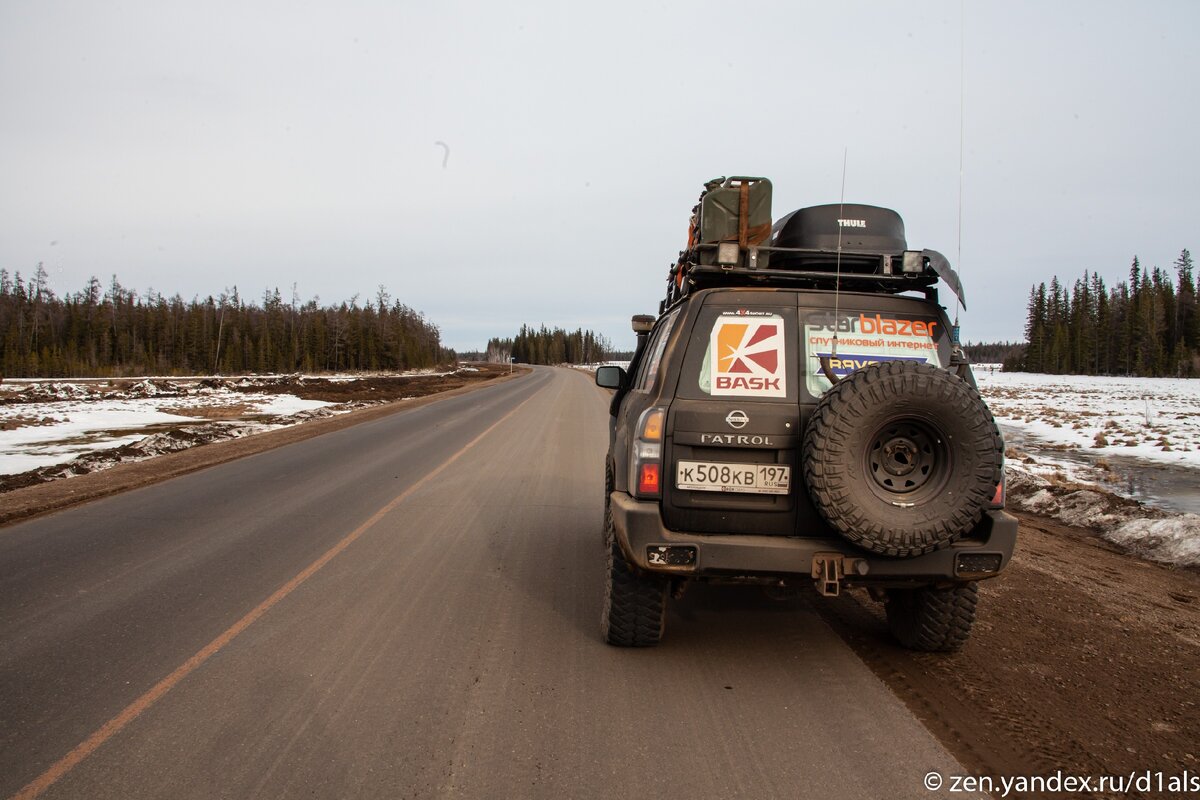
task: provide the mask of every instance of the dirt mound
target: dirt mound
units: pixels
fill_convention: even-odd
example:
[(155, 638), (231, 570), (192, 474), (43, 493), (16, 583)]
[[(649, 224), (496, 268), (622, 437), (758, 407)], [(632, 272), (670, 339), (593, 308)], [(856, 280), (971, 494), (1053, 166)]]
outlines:
[(89, 387), (71, 383), (47, 382), (32, 385), (17, 393), (0, 398), (0, 403), (9, 404), (16, 404), (46, 402), (69, 400), (85, 400), (95, 398), (98, 394)]
[(490, 378), (502, 373), (507, 374), (507, 369), (492, 365), (490, 367), (476, 368), (468, 372), (464, 370), (445, 374), (402, 376), (369, 376), (350, 380), (293, 376), (265, 383), (232, 384), (231, 388), (240, 391), (274, 394), (293, 394), (301, 398), (336, 403), (374, 403), (425, 396), (461, 387), (468, 383)]

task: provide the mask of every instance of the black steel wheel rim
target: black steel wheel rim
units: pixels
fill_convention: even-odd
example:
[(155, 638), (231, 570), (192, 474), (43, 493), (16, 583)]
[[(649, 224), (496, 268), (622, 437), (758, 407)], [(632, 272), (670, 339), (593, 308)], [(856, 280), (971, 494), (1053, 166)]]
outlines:
[(902, 419), (889, 422), (883, 426), (870, 438), (865, 457), (865, 466), (871, 490), (884, 501), (901, 506), (916, 504), (940, 493), (946, 483), (952, 467), (945, 437), (935, 426), (923, 419)]

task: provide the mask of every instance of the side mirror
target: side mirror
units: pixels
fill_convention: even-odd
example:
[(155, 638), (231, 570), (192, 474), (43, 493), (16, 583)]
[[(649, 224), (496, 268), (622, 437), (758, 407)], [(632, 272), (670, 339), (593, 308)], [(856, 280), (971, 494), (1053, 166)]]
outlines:
[(623, 368), (615, 366), (602, 366), (596, 369), (595, 378), (596, 385), (602, 388), (619, 390), (626, 387), (628, 379), (628, 375)]

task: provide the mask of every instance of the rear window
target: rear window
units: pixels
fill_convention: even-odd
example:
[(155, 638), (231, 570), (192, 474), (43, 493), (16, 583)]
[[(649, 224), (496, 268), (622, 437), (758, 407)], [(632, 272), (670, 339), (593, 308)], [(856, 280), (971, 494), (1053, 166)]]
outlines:
[[(861, 367), (885, 361), (919, 361), (937, 367), (943, 366), (943, 350), (949, 351), (948, 334), (937, 316), (871, 312), (848, 310), (838, 314), (836, 325), (830, 309), (801, 311), (802, 319), (806, 393), (811, 397), (818, 397), (832, 386), (822, 371), (820, 359), (829, 356), (832, 373), (840, 378)], [(837, 335), (837, 354), (833, 354), (833, 341), (835, 330)]]
[(634, 388), (639, 391), (652, 391), (656, 380), (659, 366), (671, 331), (679, 313), (678, 308), (667, 317), (653, 334)]
[(796, 342), (795, 309), (713, 309), (704, 310), (697, 322), (685, 364), (685, 378), (680, 387), (680, 395), (697, 399), (705, 397), (774, 400), (793, 399), (796, 394), (795, 360)]

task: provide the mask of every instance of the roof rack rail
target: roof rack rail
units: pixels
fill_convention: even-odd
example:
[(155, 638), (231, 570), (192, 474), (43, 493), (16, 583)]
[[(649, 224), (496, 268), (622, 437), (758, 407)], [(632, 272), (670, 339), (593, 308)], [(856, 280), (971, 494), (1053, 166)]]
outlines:
[(923, 289), (928, 299), (937, 300), (936, 282), (943, 279), (966, 306), (958, 276), (941, 254), (931, 250), (894, 253), (841, 253), (840, 273), (837, 268), (837, 252), (819, 249), (764, 247), (760, 250), (789, 255), (788, 267), (760, 269), (742, 267), (698, 264), (690, 261), (679, 262), (669, 269), (668, 292), (664, 308), (670, 307), (692, 291), (705, 288), (744, 286), (806, 288), (832, 291), (839, 285), (844, 290), (895, 293)]

